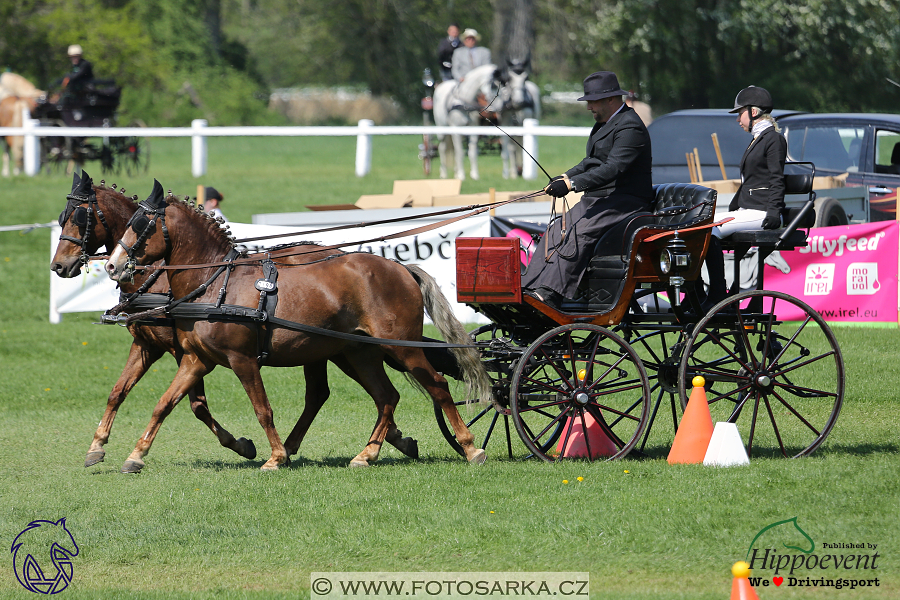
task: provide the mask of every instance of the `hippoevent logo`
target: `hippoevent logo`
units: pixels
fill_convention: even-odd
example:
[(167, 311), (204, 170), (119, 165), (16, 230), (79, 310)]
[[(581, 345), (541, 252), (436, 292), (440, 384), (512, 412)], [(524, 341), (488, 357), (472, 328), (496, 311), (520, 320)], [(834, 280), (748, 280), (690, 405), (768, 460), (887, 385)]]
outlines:
[[(877, 572), (880, 555), (877, 550), (878, 545), (867, 541), (845, 540), (816, 543), (810, 535), (799, 526), (796, 516), (764, 526), (754, 537), (749, 546), (745, 560), (756, 575), (748, 577), (752, 586), (818, 587), (835, 589), (880, 586)], [(760, 577), (761, 572), (770, 572)]]
[(15, 574), (21, 585), (32, 592), (44, 594), (56, 594), (66, 589), (72, 579), (73, 571), (72, 558), (78, 555), (79, 549), (72, 535), (66, 527), (66, 518), (57, 521), (37, 520), (30, 523), (14, 540), (11, 549)]

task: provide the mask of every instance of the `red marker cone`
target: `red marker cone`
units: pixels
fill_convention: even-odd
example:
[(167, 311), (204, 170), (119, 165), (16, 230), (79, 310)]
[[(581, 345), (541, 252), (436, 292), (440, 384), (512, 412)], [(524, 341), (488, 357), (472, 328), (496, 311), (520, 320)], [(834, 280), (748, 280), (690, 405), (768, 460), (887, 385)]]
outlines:
[[(588, 457), (588, 452), (584, 429), (580, 415), (575, 415), (569, 417), (563, 426), (562, 435), (557, 447), (557, 451), (561, 456), (569, 458), (578, 457)], [(589, 413), (584, 411), (584, 421), (587, 431), (587, 440), (589, 441), (591, 458), (595, 458), (603, 456), (613, 456), (619, 451), (610, 438), (605, 434), (600, 425)], [(566, 434), (569, 430), (569, 423), (573, 420), (571, 432), (563, 449)]]
[(749, 580), (750, 571), (749, 566), (745, 561), (738, 561), (732, 566), (733, 582), (730, 600), (760, 600)]
[(704, 387), (705, 381), (703, 377), (697, 375), (692, 382), (693, 386), (688, 403), (674, 439), (673, 444), (667, 459), (669, 464), (684, 463), (702, 463), (706, 454), (714, 429)]

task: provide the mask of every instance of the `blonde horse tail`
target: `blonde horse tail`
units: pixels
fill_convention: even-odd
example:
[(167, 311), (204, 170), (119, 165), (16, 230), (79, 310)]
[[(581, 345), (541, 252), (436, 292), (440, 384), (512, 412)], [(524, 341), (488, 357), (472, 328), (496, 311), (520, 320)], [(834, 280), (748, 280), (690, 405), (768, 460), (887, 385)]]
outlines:
[[(452, 307), (440, 289), (435, 279), (417, 265), (404, 265), (416, 280), (422, 292), (426, 312), (447, 343), (456, 344), (471, 344), (472, 342), (462, 323), (454, 316)], [(485, 402), (493, 402), (492, 391), (492, 382), (481, 361), (480, 354), (475, 348), (450, 348), (459, 366), (462, 379), (466, 384), (467, 397)]]

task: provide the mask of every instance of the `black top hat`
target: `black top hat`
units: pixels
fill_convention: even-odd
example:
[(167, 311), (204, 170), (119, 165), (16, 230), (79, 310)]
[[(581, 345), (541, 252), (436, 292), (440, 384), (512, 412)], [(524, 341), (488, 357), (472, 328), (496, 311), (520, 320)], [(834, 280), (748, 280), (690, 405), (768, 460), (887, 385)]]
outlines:
[(741, 90), (736, 96), (733, 109), (728, 112), (732, 113), (736, 113), (745, 107), (752, 106), (760, 108), (764, 112), (770, 112), (773, 108), (773, 101), (771, 95), (766, 89), (752, 85)]
[(590, 101), (602, 99), (614, 96), (621, 96), (629, 94), (620, 88), (616, 75), (612, 72), (604, 71), (600, 71), (590, 75), (583, 81), (584, 89), (584, 95), (576, 100), (581, 101)]

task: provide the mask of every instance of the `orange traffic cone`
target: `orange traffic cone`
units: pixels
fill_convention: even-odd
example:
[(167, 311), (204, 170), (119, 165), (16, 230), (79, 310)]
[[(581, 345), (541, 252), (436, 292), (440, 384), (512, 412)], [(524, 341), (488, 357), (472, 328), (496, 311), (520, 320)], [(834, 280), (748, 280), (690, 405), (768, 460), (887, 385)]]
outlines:
[(738, 561), (732, 566), (733, 582), (730, 600), (760, 600), (749, 580), (750, 571), (749, 566), (745, 561)]
[(697, 375), (692, 382), (693, 386), (688, 403), (674, 439), (673, 444), (667, 459), (669, 464), (684, 463), (702, 463), (706, 454), (714, 429), (704, 387), (705, 381), (703, 377)]
[[(562, 430), (563, 434), (557, 446), (557, 451), (561, 456), (569, 458), (580, 457), (588, 457), (588, 452), (586, 438), (581, 416), (577, 414), (569, 417)], [(589, 413), (584, 411), (584, 421), (587, 431), (587, 440), (590, 445), (590, 454), (592, 459), (602, 456), (613, 456), (619, 451), (610, 438), (605, 434), (600, 425)], [(570, 422), (572, 422), (572, 428), (564, 449), (563, 447)]]

